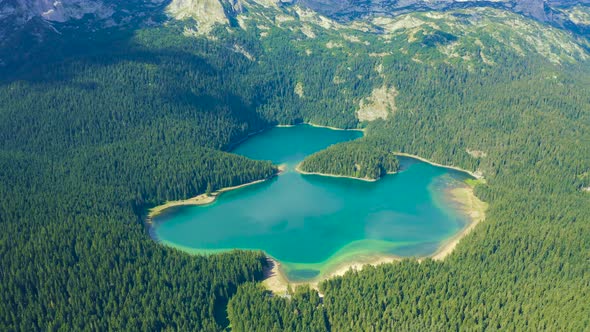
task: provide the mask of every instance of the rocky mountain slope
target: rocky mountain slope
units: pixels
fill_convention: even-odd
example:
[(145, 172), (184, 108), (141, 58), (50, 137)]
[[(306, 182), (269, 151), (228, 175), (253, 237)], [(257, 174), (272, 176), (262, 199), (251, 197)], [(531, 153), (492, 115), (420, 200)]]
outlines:
[(369, 0), (348, 2), (336, 0), (299, 0), (299, 3), (330, 17), (342, 20), (347, 20), (374, 15), (385, 15), (394, 16), (405, 13), (417, 11), (438, 11), (463, 8), (478, 7), (490, 7), (508, 10), (531, 17), (543, 22), (550, 22), (563, 27), (571, 22), (568, 17), (562, 13), (562, 9), (581, 4), (590, 5), (590, 0), (584, 0), (577, 1), (569, 0), (493, 0), (489, 1), (477, 0), (440, 0), (436, 1), (420, 0)]
[[(515, 1), (511, 0), (481, 1), (462, 0), (426, 1), (409, 0), (395, 1), (363, 1), (349, 2), (325, 0), (137, 0), (122, 2), (110, 0), (93, 1), (81, 0), (50, 1), (46, 0), (5, 0), (0, 5), (0, 67), (8, 68), (15, 62), (48, 56), (56, 50), (63, 50), (64, 55), (89, 47), (106, 47), (119, 34), (131, 34), (136, 30), (181, 21), (185, 28), (185, 34), (210, 35), (217, 24), (234, 29), (247, 29), (254, 26), (260, 31), (259, 38), (263, 38), (274, 28), (298, 32), (310, 40), (327, 31), (342, 36), (326, 44), (329, 49), (367, 38), (367, 32), (389, 43), (405, 36), (406, 44), (416, 43), (435, 47), (443, 58), (459, 61), (478, 59), (489, 64), (495, 64), (493, 53), (503, 52), (494, 44), (499, 42), (524, 57), (529, 49), (556, 63), (586, 58), (590, 47), (590, 0), (575, 1), (563, 0), (542, 1), (538, 0)], [(414, 61), (423, 61), (423, 50), (414, 47)], [(249, 56), (248, 50), (234, 45), (235, 50)], [(407, 54), (412, 46), (400, 48)], [(95, 41), (102, 38), (105, 45), (100, 45)]]
[[(548, 22), (561, 27), (570, 28), (579, 25), (587, 25), (572, 18), (567, 12), (572, 8), (578, 6), (590, 6), (590, 0), (439, 0), (435, 1), (421, 0), (365, 0), (353, 1), (331, 0), (264, 0), (268, 2), (295, 4), (309, 8), (325, 16), (341, 21), (348, 21), (369, 16), (395, 16), (405, 13), (419, 11), (439, 11), (475, 7), (492, 7), (512, 11), (544, 22)], [(63, 0), (59, 1), (39, 0), (5, 0), (0, 3), (0, 21), (10, 18), (17, 18), (16, 23), (24, 23), (35, 17), (39, 17), (52, 22), (66, 22), (72, 20), (78, 20), (86, 16), (90, 16), (96, 20), (111, 20), (110, 24), (116, 24), (116, 17), (122, 14), (136, 14), (140, 16), (151, 9), (169, 6), (172, 12), (177, 13), (191, 11), (197, 14), (200, 7), (201, 13), (207, 13), (209, 8), (221, 8), (240, 13), (243, 5), (241, 0), (216, 1), (210, 0), (136, 0), (123, 2), (110, 0), (89, 1), (85, 0)]]

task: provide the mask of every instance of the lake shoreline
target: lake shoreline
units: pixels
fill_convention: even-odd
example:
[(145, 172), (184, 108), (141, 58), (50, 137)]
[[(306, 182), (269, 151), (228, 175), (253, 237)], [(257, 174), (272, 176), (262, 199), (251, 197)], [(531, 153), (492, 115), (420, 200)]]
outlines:
[(156, 206), (148, 210), (146, 222), (151, 225), (153, 218), (159, 215), (166, 210), (173, 207), (182, 206), (199, 206), (213, 203), (222, 193), (227, 192), (245, 187), (264, 182), (282, 174), (286, 169), (286, 165), (278, 165), (278, 172), (266, 178), (235, 186), (222, 188), (209, 194), (204, 193), (188, 199), (172, 201), (169, 201), (161, 205)]
[(359, 131), (365, 133), (365, 129), (363, 128), (352, 128), (348, 129), (333, 127), (329, 126), (319, 125), (311, 123), (304, 123), (306, 122), (300, 124), (305, 124), (314, 127), (319, 128), (323, 128), (340, 131)]
[(319, 291), (319, 284), (324, 281), (335, 277), (342, 276), (351, 270), (356, 271), (361, 271), (366, 265), (374, 266), (401, 261), (403, 258), (398, 256), (392, 255), (377, 254), (361, 260), (359, 259), (340, 263), (331, 268), (326, 272), (308, 281), (295, 281), (289, 280), (286, 274), (281, 267), (281, 263), (275, 259), (267, 255), (270, 267), (266, 268), (264, 275), (264, 279), (260, 282), (269, 290), (276, 294), (285, 294), (290, 286), (293, 289), (299, 286), (307, 285)]
[[(350, 270), (357, 271), (361, 271), (366, 265), (377, 266), (401, 261), (404, 257), (392, 255), (379, 254), (371, 255), (360, 255), (360, 258), (353, 259), (336, 264), (328, 269), (318, 276), (308, 281), (295, 281), (289, 280), (279, 261), (265, 253), (267, 259), (270, 263), (270, 268), (265, 268), (264, 277), (261, 281), (264, 286), (275, 294), (285, 294), (290, 286), (293, 288), (303, 285), (308, 285), (314, 289), (318, 289), (320, 283), (325, 280), (340, 276), (342, 276)], [(471, 186), (466, 184), (463, 186), (451, 189), (448, 192), (452, 200), (459, 204), (459, 209), (469, 216), (469, 221), (461, 231), (442, 243), (437, 250), (433, 254), (426, 256), (413, 258), (419, 261), (429, 258), (440, 261), (443, 260), (451, 254), (462, 239), (467, 235), (480, 223), (485, 219), (485, 210), (487, 207), (487, 203), (483, 202), (476, 197)], [(254, 182), (235, 187), (225, 188), (226, 191), (235, 189), (264, 181), (266, 180), (259, 180)], [(207, 255), (206, 253), (197, 253)], [(213, 197), (213, 201), (217, 197)]]
[(236, 148), (236, 147), (250, 138), (271, 129), (276, 128), (289, 128), (294, 127), (300, 125), (306, 125), (317, 128), (322, 128), (339, 131), (359, 131), (365, 133), (366, 129), (362, 128), (356, 128), (346, 129), (328, 126), (319, 125), (311, 123), (305, 122), (290, 125), (288, 124), (279, 124), (266, 127), (252, 132), (234, 142), (230, 142), (223, 151), (230, 152)]
[[(485, 219), (485, 212), (488, 206), (486, 202), (481, 201), (474, 193), (474, 187), (467, 184), (462, 185), (462, 186), (448, 190), (448, 194), (454, 202), (458, 203), (459, 209), (468, 216), (468, 221), (461, 231), (443, 242), (434, 253), (426, 256), (411, 258), (420, 261), (429, 258), (439, 261), (442, 261), (452, 253), (463, 238), (468, 235), (471, 231)], [(340, 263), (336, 267), (321, 275), (309, 281), (290, 281), (280, 267), (280, 263), (270, 257), (268, 258), (274, 261), (274, 266), (272, 270), (272, 275), (262, 281), (265, 286), (270, 290), (274, 292), (285, 292), (288, 287), (296, 287), (300, 285), (308, 285), (317, 290), (319, 285), (322, 281), (343, 275), (350, 270), (359, 271), (363, 269), (366, 265), (377, 266), (401, 261), (404, 257), (389, 255), (381, 255), (377, 254), (367, 259), (361, 261), (355, 260)], [(416, 159), (440, 167), (448, 168), (464, 172), (478, 179), (484, 179), (481, 177), (475, 177), (472, 173), (453, 166), (449, 167), (430, 162), (423, 158), (407, 154), (399, 154), (399, 155)]]
[[(393, 154), (397, 156), (406, 157), (418, 160), (429, 164), (435, 166), (455, 170), (460, 172), (465, 173), (478, 180), (486, 181), (485, 180), (481, 172), (473, 172), (454, 166), (445, 165), (437, 163), (416, 155), (400, 152), (394, 152)], [(295, 168), (295, 171), (301, 174), (306, 175), (314, 175), (330, 177), (339, 178), (345, 178), (364, 181), (369, 182), (375, 182), (381, 179), (382, 177), (376, 179), (368, 178), (362, 178), (351, 176), (333, 174), (329, 173), (313, 172), (302, 171), (300, 167), (303, 162), (302, 160)], [(397, 172), (387, 172), (387, 175), (399, 173)], [(329, 128), (328, 126), (323, 128)]]
[[(265, 253), (272, 267), (265, 272), (262, 282), (267, 288), (276, 293), (286, 291), (289, 286), (308, 285), (316, 289), (322, 281), (342, 275), (351, 270), (360, 271), (367, 265), (375, 266), (399, 261), (404, 258), (388, 254), (361, 254), (338, 261), (338, 259), (332, 264), (328, 263), (326, 268), (321, 270), (319, 275), (306, 281), (291, 281), (277, 260)], [(429, 258), (436, 260), (442, 260), (452, 253), (459, 242), (477, 226), (485, 217), (485, 210), (488, 204), (479, 200), (475, 195), (471, 186), (466, 184), (460, 187), (451, 189), (447, 193), (454, 202), (458, 203), (460, 210), (468, 216), (468, 221), (460, 232), (455, 234), (443, 242), (433, 254), (414, 258), (420, 261)], [(280, 165), (278, 172), (267, 178), (254, 181), (240, 185), (220, 189), (209, 195), (202, 194), (188, 199), (168, 202), (150, 209), (145, 220), (149, 228), (153, 227), (151, 219), (171, 207), (190, 205), (205, 205), (213, 203), (222, 193), (263, 182), (278, 176), (285, 171), (285, 165)], [(484, 179), (480, 172), (472, 172), (453, 166), (442, 165), (413, 154), (398, 152), (394, 155), (412, 158), (439, 167), (456, 170), (469, 175), (477, 179)], [(278, 125), (263, 129), (249, 134), (244, 138), (230, 145), (232, 149), (249, 138), (260, 133), (275, 127), (293, 127), (303, 124), (313, 127), (326, 128), (332, 130), (348, 130), (365, 132), (365, 129), (345, 129), (316, 125), (309, 123), (301, 123), (294, 125)], [(313, 175), (346, 178), (368, 182), (375, 182), (381, 178), (374, 179), (301, 171), (299, 162), (295, 168), (296, 172), (305, 175)]]
[[(339, 178), (344, 178), (363, 181), (368, 182), (375, 182), (379, 180), (380, 178), (375, 179), (367, 178), (362, 178), (351, 176), (340, 175), (334, 174), (315, 172), (307, 172), (300, 169), (301, 162), (295, 167), (295, 171), (303, 175), (315, 175), (328, 177)], [(393, 173), (387, 173), (390, 174), (395, 174)]]
[(432, 165), (435, 166), (444, 168), (451, 169), (462, 172), (468, 174), (474, 178), (478, 180), (484, 180), (483, 174), (480, 172), (472, 172), (455, 166), (443, 165), (429, 160), (419, 156), (407, 153), (401, 152), (394, 152), (395, 155), (398, 156), (413, 158)]
[(488, 204), (480, 200), (474, 193), (474, 187), (468, 186), (455, 188), (448, 191), (451, 199), (459, 204), (459, 209), (464, 213), (469, 216), (469, 222), (464, 227), (462, 231), (456, 234), (447, 240), (438, 248), (436, 252), (429, 256), (431, 258), (435, 260), (442, 260), (451, 254), (462, 239), (466, 236), (480, 223), (485, 219), (485, 211), (487, 210)]

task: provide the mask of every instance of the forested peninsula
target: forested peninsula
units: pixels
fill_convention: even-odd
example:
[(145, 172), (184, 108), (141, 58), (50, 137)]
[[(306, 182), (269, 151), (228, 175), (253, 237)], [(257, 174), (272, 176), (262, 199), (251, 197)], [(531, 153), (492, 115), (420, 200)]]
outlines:
[[(153, 218), (167, 209), (178, 206), (191, 205), (205, 205), (214, 202), (217, 197), (225, 192), (231, 191), (268, 180), (275, 176), (279, 175), (284, 169), (280, 166), (276, 166), (272, 165), (270, 174), (265, 167), (260, 168), (261, 174), (259, 176), (269, 175), (260, 179), (238, 185), (227, 187), (225, 187), (215, 190), (212, 184), (208, 182), (205, 192), (196, 196), (191, 198), (169, 201), (161, 205), (150, 208), (147, 214), (146, 223), (151, 224)], [(266, 166), (270, 163), (268, 162), (262, 164)]]
[(354, 141), (334, 145), (324, 150), (315, 153), (307, 157), (298, 165), (297, 170), (305, 174), (313, 174), (357, 178), (363, 180), (374, 181), (385, 175), (397, 172), (399, 168), (399, 162), (393, 153), (383, 146), (379, 146), (360, 141)]

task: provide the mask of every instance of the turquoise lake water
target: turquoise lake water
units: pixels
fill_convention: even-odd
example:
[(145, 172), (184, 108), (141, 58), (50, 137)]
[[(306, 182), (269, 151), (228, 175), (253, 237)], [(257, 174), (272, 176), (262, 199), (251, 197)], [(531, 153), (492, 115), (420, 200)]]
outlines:
[(408, 257), (413, 256), (426, 256), (434, 253), (443, 242), (461, 230), (469, 221), (447, 194), (448, 189), (462, 185), (468, 174), (435, 166), (410, 158), (400, 157), (401, 170), (398, 174), (388, 175), (376, 182), (368, 182), (352, 179), (299, 174), (293, 169), (306, 156), (336, 143), (356, 139), (363, 135), (358, 131), (340, 131), (301, 125), (296, 127), (274, 128), (257, 135), (240, 144), (233, 152), (255, 159), (270, 160), (276, 164), (286, 164), (287, 169), (284, 173), (268, 181), (224, 193), (213, 203), (203, 206), (184, 206), (172, 208), (154, 218), (154, 235), (163, 243), (192, 252), (206, 253), (235, 249), (251, 249), (262, 250), (280, 262), (282, 270), (290, 281), (301, 281), (313, 279), (339, 264), (373, 256), (392, 255)]

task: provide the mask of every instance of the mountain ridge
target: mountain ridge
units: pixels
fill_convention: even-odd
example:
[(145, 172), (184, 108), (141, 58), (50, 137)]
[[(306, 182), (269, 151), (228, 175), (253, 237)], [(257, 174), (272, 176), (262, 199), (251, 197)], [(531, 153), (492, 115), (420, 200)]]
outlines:
[[(268, 1), (254, 1), (263, 4), (298, 5), (307, 8), (336, 21), (343, 22), (377, 16), (395, 17), (405, 13), (425, 11), (442, 11), (475, 7), (489, 7), (511, 11), (575, 33), (587, 34), (590, 23), (577, 21), (568, 15), (567, 10), (579, 6), (590, 6), (590, 0), (494, 0), (490, 1), (474, 0), (441, 0), (437, 1), (417, 0), (368, 0), (345, 2), (337, 0), (270, 0)], [(59, 1), (37, 0), (5, 0), (0, 5), (0, 22), (12, 22), (17, 29), (36, 17), (51, 23), (67, 23), (87, 18), (98, 26), (107, 27), (124, 24), (131, 20), (130, 16), (142, 17), (159, 10), (167, 12), (172, 17), (192, 17), (209, 14), (209, 11), (196, 11), (197, 8), (215, 7), (223, 9), (228, 18), (244, 12), (244, 1), (240, 0), (136, 0), (123, 3), (110, 0), (93, 1), (83, 0), (65, 0)], [(0, 31), (0, 39), (6, 34)]]

